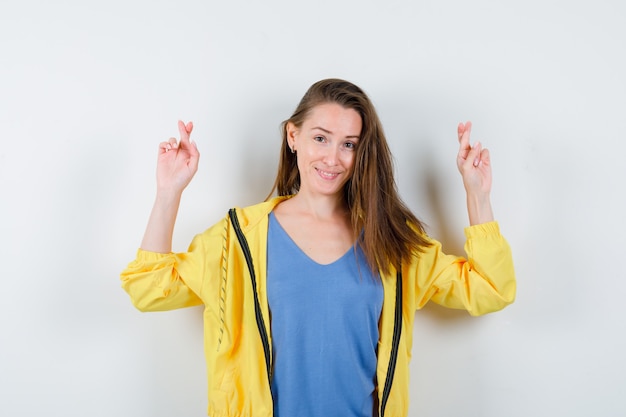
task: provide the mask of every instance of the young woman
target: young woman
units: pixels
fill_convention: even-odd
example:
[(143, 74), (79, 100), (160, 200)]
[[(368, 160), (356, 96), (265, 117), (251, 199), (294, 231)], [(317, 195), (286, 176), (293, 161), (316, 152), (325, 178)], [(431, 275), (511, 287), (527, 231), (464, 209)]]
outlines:
[(465, 230), (467, 259), (442, 253), (440, 244), (426, 235), (422, 224), (401, 201), (397, 194), (389, 148), (380, 122), (371, 101), (360, 88), (344, 80), (330, 79), (317, 82), (307, 91), (291, 118), (284, 122), (279, 168), (273, 192), (279, 195), (254, 206), (231, 210), (223, 220), (194, 238), (187, 253), (171, 253), (172, 233), (182, 193), (198, 168), (199, 152), (190, 138), (192, 124), (179, 122), (180, 142), (173, 138), (159, 146), (156, 200), (137, 257), (120, 276), (135, 306), (142, 311), (167, 310), (203, 304), (208, 382), (209, 416), (406, 416), (408, 411), (408, 376), (414, 312), (430, 300), (448, 307), (465, 309), (474, 316), (499, 310), (514, 301), (516, 288), (511, 251), (494, 220), (490, 203), (491, 173), (489, 152), (478, 144), (470, 146), (471, 123), (458, 125), (459, 150), (456, 161), (466, 189), (470, 226)]

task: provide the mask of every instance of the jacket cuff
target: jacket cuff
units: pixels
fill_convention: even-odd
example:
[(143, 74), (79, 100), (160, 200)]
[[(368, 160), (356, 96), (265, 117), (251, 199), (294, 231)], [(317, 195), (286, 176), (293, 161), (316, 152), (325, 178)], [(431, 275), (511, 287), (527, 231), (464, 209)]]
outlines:
[(500, 233), (499, 225), (497, 221), (493, 221), (485, 223), (471, 226), (464, 228), (465, 235), (467, 239), (492, 235), (499, 235)]
[(171, 255), (173, 253), (162, 253), (149, 251), (138, 248), (136, 256), (136, 260), (147, 261), (159, 261)]

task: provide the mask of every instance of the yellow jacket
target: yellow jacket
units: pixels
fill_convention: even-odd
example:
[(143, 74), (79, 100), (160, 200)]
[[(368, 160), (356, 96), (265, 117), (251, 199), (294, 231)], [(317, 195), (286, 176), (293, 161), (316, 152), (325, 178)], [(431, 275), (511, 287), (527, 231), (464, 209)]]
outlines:
[[(204, 304), (204, 334), (208, 381), (208, 414), (212, 417), (258, 417), (273, 416), (273, 405), (270, 385), (272, 366), (270, 319), (266, 288), (266, 249), (269, 212), (284, 198), (277, 198), (247, 208), (232, 210), (223, 220), (194, 238), (187, 253), (161, 254), (138, 250), (136, 259), (121, 274), (122, 285), (140, 311), (161, 311)], [(447, 307), (465, 309), (472, 315), (480, 315), (499, 310), (514, 301), (516, 286), (511, 251), (495, 222), (465, 228), (468, 260), (443, 253), (439, 242), (432, 240), (433, 245), (397, 271), (383, 276), (384, 300), (380, 321), (377, 371), (379, 416), (384, 417), (406, 416), (408, 412), (409, 363), (411, 354), (414, 312), (430, 300)]]

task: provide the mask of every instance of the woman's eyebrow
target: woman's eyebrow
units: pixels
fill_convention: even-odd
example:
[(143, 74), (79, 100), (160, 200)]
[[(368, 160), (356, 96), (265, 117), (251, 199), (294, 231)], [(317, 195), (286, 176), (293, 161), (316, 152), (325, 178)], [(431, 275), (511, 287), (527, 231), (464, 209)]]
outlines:
[[(333, 132), (319, 126), (315, 126), (317, 127), (313, 127), (312, 130), (320, 130), (327, 134), (333, 134)], [(347, 138), (356, 139), (360, 139), (360, 136), (358, 135), (349, 135), (345, 137)]]

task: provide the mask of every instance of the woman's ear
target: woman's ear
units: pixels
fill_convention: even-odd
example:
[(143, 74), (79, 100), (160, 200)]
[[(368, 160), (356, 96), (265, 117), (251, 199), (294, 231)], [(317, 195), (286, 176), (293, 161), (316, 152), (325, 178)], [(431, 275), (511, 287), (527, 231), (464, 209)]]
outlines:
[(298, 130), (294, 123), (290, 122), (288, 122), (286, 126), (287, 138), (287, 143), (289, 147), (293, 151), (295, 151), (295, 147), (296, 135), (297, 137), (299, 131)]

